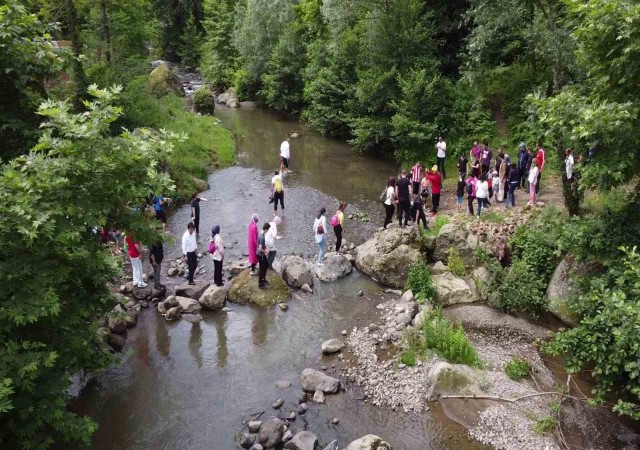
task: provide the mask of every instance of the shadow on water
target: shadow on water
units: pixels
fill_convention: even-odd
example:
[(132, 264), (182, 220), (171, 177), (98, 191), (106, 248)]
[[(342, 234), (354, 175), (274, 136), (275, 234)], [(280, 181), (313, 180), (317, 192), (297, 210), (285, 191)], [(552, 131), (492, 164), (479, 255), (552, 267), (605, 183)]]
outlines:
[[(242, 420), (264, 411), (263, 419), (279, 414), (283, 417), (295, 408), (302, 393), (298, 380), (302, 368), (328, 366), (330, 374), (339, 375), (331, 366), (338, 360), (321, 356), (320, 343), (329, 338), (340, 337), (341, 330), (370, 323), (378, 317), (376, 305), (383, 296), (382, 288), (365, 276), (356, 272), (334, 284), (317, 284), (312, 295), (295, 294), (286, 313), (276, 307), (260, 308), (228, 304), (228, 311), (203, 312), (204, 321), (195, 325), (185, 321), (168, 322), (152, 308), (143, 311), (137, 326), (129, 331), (127, 345), (132, 353), (123, 362), (94, 378), (72, 406), (75, 411), (91, 416), (100, 425), (93, 442), (94, 449), (207, 449), (224, 450), (236, 448), (234, 437), (243, 427)], [(292, 144), (292, 172), (285, 180), (286, 211), (280, 231), (284, 239), (277, 241), (278, 254), (302, 253), (308, 257), (316, 253), (312, 230), (313, 218), (320, 204), (326, 206), (330, 217), (339, 197), (351, 203), (349, 209), (369, 212), (372, 223), (348, 221), (345, 226), (345, 240), (357, 243), (364, 241), (381, 224), (382, 210), (375, 200), (386, 177), (396, 169), (391, 164), (352, 154), (348, 146), (302, 130), (303, 135)], [(211, 201), (201, 204), (201, 250), (205, 249), (209, 230), (214, 222), (220, 225), (227, 249), (225, 264), (245, 258), (247, 225), (253, 212), (270, 219), (273, 210), (267, 201), (271, 169), (278, 164), (278, 145), (287, 131), (301, 131), (301, 127), (261, 111), (234, 111), (221, 109), (219, 116), (240, 138), (238, 146), (240, 165), (218, 171), (209, 176), (210, 190), (202, 194)], [(328, 397), (325, 405), (310, 404), (309, 412), (292, 423), (293, 432), (306, 428), (315, 432), (323, 445), (337, 438), (342, 446), (367, 433), (381, 434), (396, 449), (480, 449), (459, 428), (429, 414), (413, 415), (375, 407), (363, 402), (359, 388), (347, 384), (347, 392)], [(166, 259), (180, 256), (179, 239), (190, 216), (188, 205), (174, 210), (168, 223), (176, 242), (166, 247)], [(208, 271), (199, 278), (211, 280), (212, 261), (206, 256), (199, 261)], [(286, 402), (278, 412), (270, 408), (270, 404), (280, 396)], [(279, 390), (275, 383), (286, 378), (293, 383), (291, 388)], [(170, 288), (182, 280), (166, 279)], [(334, 416), (341, 421), (336, 426), (331, 423)], [(356, 296), (363, 289), (368, 296)]]

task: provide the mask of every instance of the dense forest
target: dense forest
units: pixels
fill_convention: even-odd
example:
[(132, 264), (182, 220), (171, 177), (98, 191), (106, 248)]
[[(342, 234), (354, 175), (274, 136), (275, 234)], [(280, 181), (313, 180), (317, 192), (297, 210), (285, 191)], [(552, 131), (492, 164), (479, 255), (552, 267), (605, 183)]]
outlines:
[[(205, 177), (213, 151), (221, 164), (232, 161), (232, 144), (209, 117), (188, 114), (177, 96), (154, 97), (147, 87), (149, 60), (162, 58), (200, 72), (216, 93), (232, 88), (241, 100), (255, 100), (265, 107), (299, 119), (324, 134), (350, 141), (357, 150), (393, 158), (403, 164), (433, 157), (435, 137), (443, 135), (455, 157), (479, 140), (514, 151), (519, 142), (548, 147), (554, 172), (564, 185), (565, 204), (572, 218), (540, 226), (548, 244), (544, 258), (569, 253), (598, 263), (597, 276), (585, 280), (585, 293), (580, 304), (581, 325), (557, 337), (550, 351), (569, 355), (569, 368), (595, 367), (600, 401), (613, 392), (622, 393), (616, 411), (640, 419), (640, 301), (637, 245), (640, 201), (640, 4), (628, 0), (3, 0), (0, 9), (0, 277), (4, 289), (0, 297), (0, 446), (8, 448), (46, 448), (61, 442), (89, 443), (95, 423), (65, 410), (68, 377), (80, 370), (96, 370), (110, 364), (111, 356), (94, 342), (98, 317), (112, 306), (104, 284), (120, 270), (90, 234), (92, 227), (107, 224), (137, 231), (148, 243), (158, 238), (150, 219), (133, 213), (130, 206), (145, 204), (151, 194), (176, 190), (184, 197), (194, 190), (193, 176)], [(563, 164), (567, 147), (577, 154), (577, 186), (567, 181)]]

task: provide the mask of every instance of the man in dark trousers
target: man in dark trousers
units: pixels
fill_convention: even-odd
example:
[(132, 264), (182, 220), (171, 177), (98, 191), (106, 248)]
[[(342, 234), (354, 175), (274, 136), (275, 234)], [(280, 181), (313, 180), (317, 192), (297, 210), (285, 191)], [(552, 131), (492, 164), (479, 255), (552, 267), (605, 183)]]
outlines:
[[(407, 172), (402, 170), (400, 180), (398, 180), (396, 187), (396, 195), (398, 207), (398, 218), (400, 227), (403, 228), (408, 225), (408, 221), (410, 216), (410, 212), (412, 193), (412, 186), (410, 181), (407, 177)], [(402, 221), (404, 213), (404, 226)]]
[(161, 239), (160, 239), (151, 246), (150, 253), (150, 262), (153, 268), (154, 274), (154, 289), (159, 290), (165, 287), (160, 283), (161, 279), (161, 264), (163, 260), (163, 245)]
[(195, 226), (196, 234), (199, 234), (200, 212), (200, 201), (208, 201), (206, 198), (197, 196), (194, 192), (191, 199), (191, 219)]
[(525, 186), (528, 169), (529, 163), (529, 152), (526, 147), (526, 143), (522, 142), (519, 147), (518, 160), (519, 182), (518, 187), (524, 188)]

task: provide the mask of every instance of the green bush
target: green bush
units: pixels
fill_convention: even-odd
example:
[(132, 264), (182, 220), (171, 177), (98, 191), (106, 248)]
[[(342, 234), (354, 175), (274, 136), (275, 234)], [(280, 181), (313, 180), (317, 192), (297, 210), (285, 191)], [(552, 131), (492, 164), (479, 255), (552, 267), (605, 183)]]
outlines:
[(433, 225), (428, 229), (424, 231), (425, 236), (434, 237), (439, 234), (441, 228), (445, 225), (449, 223), (448, 217), (444, 215), (438, 215)]
[(546, 416), (544, 417), (539, 417), (536, 421), (534, 428), (534, 432), (537, 434), (543, 434), (547, 433), (551, 431), (556, 427), (556, 423), (555, 419), (551, 416)]
[(422, 264), (418, 264), (411, 267), (407, 278), (406, 289), (411, 289), (416, 300), (425, 300), (433, 303), (435, 300), (435, 289), (433, 285), (433, 281), (430, 273), (426, 265)]
[(507, 312), (526, 312), (537, 318), (547, 309), (547, 300), (545, 295), (546, 283), (526, 261), (516, 260), (510, 268), (502, 268), (498, 263), (488, 266), (492, 276), (488, 290), (490, 304)]
[(463, 277), (466, 275), (466, 271), (464, 263), (457, 251), (454, 247), (449, 248), (448, 262), (448, 266), (450, 270), (454, 274), (459, 277)]
[(194, 109), (197, 112), (203, 114), (213, 115), (215, 110), (215, 98), (211, 90), (206, 87), (202, 87), (195, 91), (192, 98), (193, 99)]
[(520, 381), (526, 377), (531, 373), (532, 367), (530, 363), (526, 360), (518, 357), (515, 357), (510, 361), (506, 364), (504, 370), (507, 376), (513, 380)]
[(237, 98), (241, 101), (252, 99), (254, 98), (257, 90), (256, 81), (252, 79), (250, 73), (245, 69), (238, 69), (233, 75), (233, 87), (235, 91)]

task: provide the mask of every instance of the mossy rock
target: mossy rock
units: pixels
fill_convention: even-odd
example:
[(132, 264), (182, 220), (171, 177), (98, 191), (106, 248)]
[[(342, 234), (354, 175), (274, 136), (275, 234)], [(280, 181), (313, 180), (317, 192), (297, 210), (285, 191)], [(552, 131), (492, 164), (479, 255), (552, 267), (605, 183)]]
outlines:
[(203, 192), (208, 190), (209, 189), (209, 185), (207, 181), (196, 177), (192, 177), (194, 186), (198, 192)]
[(193, 104), (195, 112), (203, 114), (213, 115), (215, 110), (215, 99), (214, 95), (211, 90), (205, 87), (202, 87), (194, 92), (193, 97)]
[(170, 68), (167, 64), (162, 64), (152, 71), (149, 78), (149, 86), (152, 94), (158, 96), (162, 96), (173, 93), (179, 96), (184, 96), (184, 90), (180, 81), (173, 71)]
[(269, 270), (267, 274), (267, 280), (270, 284), (264, 289), (258, 288), (258, 276), (251, 276), (247, 268), (239, 274), (233, 279), (227, 295), (229, 301), (240, 304), (252, 304), (258, 306), (270, 306), (290, 300), (290, 294), (289, 289), (283, 279), (276, 271)]

